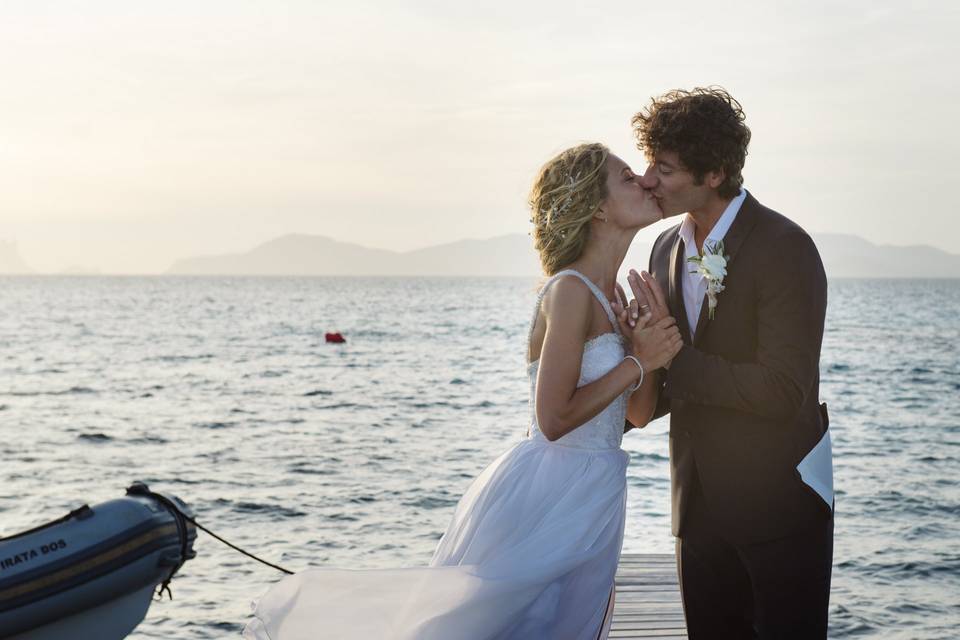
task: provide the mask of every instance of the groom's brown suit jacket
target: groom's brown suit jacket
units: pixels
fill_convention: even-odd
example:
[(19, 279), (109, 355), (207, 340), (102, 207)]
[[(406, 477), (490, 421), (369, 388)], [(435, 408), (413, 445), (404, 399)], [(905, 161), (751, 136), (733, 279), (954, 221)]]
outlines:
[(666, 291), (671, 312), (686, 342), (667, 370), (659, 370), (660, 395), (654, 417), (670, 413), (670, 449), (673, 535), (683, 537), (687, 503), (694, 491), (700, 491), (719, 534), (738, 545), (785, 537), (816, 518), (830, 517), (830, 507), (802, 481), (796, 466), (823, 436), (828, 423), (826, 406), (819, 403), (819, 363), (827, 299), (827, 281), (818, 251), (806, 232), (787, 218), (767, 208), (748, 194), (724, 239), (725, 252), (730, 258), (713, 320), (709, 319), (706, 299), (692, 340), (683, 299), (683, 270), (690, 268), (676, 225), (659, 236), (651, 253), (649, 270)]

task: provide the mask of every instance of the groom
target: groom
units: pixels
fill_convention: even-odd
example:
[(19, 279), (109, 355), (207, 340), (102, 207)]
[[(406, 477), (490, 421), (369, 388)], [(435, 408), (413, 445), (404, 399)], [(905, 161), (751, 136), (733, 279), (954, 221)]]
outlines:
[(720, 88), (673, 91), (655, 100), (632, 120), (639, 147), (651, 162), (644, 179), (658, 199), (666, 217), (686, 213), (681, 223), (660, 235), (652, 250), (649, 271), (668, 292), (667, 302), (686, 343), (668, 367), (659, 371), (661, 390), (655, 418), (670, 412), (670, 448), (673, 532), (689, 639), (826, 639), (834, 528), (831, 462), (826, 406), (819, 403), (819, 364), (828, 286), (814, 241), (797, 224), (765, 206), (742, 187), (742, 169), (751, 135), (738, 102)]

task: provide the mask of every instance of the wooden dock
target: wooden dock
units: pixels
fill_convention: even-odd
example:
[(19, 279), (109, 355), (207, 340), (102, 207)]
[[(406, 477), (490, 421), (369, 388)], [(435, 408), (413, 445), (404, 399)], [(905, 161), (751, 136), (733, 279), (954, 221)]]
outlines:
[(687, 638), (674, 554), (622, 554), (615, 581), (616, 595), (613, 619), (609, 639), (675, 640)]

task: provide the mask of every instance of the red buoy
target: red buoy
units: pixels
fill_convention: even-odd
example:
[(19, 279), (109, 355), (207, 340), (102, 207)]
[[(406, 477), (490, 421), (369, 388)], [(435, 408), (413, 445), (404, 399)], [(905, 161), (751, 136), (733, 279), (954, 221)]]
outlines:
[(335, 344), (345, 343), (346, 341), (342, 334), (338, 332), (331, 333), (326, 333), (325, 338), (327, 343), (337, 343)]

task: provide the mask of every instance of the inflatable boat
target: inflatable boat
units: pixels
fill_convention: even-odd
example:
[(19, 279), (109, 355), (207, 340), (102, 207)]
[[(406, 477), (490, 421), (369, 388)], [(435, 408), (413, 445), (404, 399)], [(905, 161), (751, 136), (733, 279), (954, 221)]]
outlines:
[(195, 528), (183, 515), (193, 519), (193, 512), (178, 498), (152, 492), (143, 483), (133, 483), (124, 497), (90, 507), (85, 505), (52, 522), (0, 540), (0, 638), (14, 640), (123, 639), (143, 620), (158, 585), (165, 586), (185, 561), (194, 557)]

